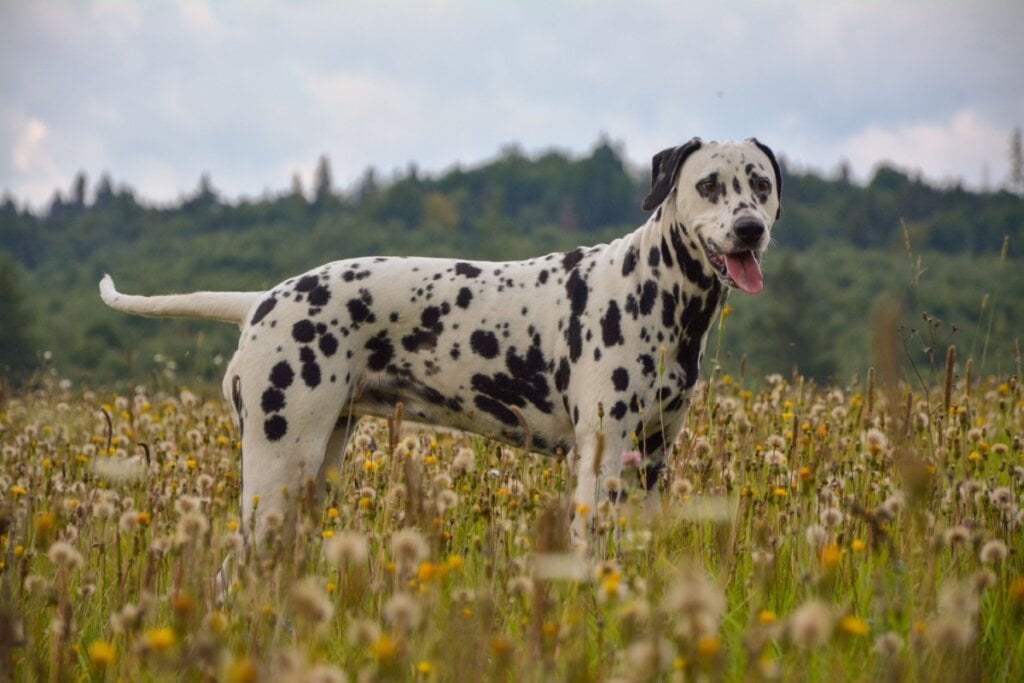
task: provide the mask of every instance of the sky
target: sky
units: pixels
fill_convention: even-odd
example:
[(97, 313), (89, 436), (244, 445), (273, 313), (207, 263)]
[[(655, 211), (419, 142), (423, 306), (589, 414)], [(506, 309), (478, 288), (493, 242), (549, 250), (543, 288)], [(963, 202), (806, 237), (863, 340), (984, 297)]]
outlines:
[(441, 0), (171, 1), (79, 0), (1, 0), (0, 5), (0, 191), (34, 207), (45, 207), (58, 187), (66, 193), (78, 171), (85, 172), (92, 186), (104, 171), (151, 203), (173, 202), (194, 191), (203, 173), (228, 200), (285, 191), (296, 173), (308, 189), (318, 157), (327, 154), (337, 188), (351, 187), (371, 165), (384, 177), (415, 164), (423, 174), (479, 165), (514, 143), (530, 154), (553, 149), (584, 156), (602, 136), (616, 143), (639, 173), (657, 151), (697, 136), (707, 139), (760, 138), (795, 167), (832, 175), (844, 160), (862, 182), (884, 161), (937, 183), (960, 181), (973, 188), (1000, 187), (1008, 178), (1010, 133), (1024, 123), (1024, 3), (1020, 0), (810, 0), (691, 2), (687, 0)]

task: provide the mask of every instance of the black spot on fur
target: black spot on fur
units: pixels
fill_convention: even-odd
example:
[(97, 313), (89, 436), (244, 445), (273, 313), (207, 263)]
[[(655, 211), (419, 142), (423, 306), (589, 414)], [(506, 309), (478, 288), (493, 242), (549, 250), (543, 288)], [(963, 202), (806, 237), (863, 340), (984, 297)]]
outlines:
[(583, 248), (577, 248), (568, 252), (563, 255), (562, 264), (563, 267), (567, 272), (571, 270), (582, 260), (584, 253)]
[(309, 343), (316, 337), (315, 325), (310, 321), (305, 319), (296, 322), (293, 326), (292, 331), (292, 335), (295, 340), (300, 343)]
[(572, 316), (569, 321), (568, 327), (566, 331), (566, 340), (569, 350), (570, 361), (575, 362), (579, 359), (582, 354), (582, 329), (580, 321), (577, 316)]
[(543, 285), (547, 282), (549, 275), (548, 270), (542, 269), (538, 275), (538, 282)]
[(566, 357), (562, 357), (559, 362), (559, 364), (554, 376), (555, 385), (556, 391), (563, 392), (567, 389), (571, 373), (570, 365)]
[(288, 388), (292, 383), (294, 379), (294, 372), (289, 364), (285, 361), (280, 361), (272, 368), (269, 379), (276, 388), (283, 389)]
[(321, 337), (318, 344), (321, 351), (326, 357), (332, 356), (337, 350), (339, 345), (337, 340), (333, 334), (328, 333)]
[(456, 275), (461, 275), (468, 278), (476, 278), (482, 273), (481, 269), (476, 267), (469, 263), (463, 262), (455, 263), (455, 271)]
[(319, 365), (315, 361), (304, 362), (301, 371), (301, 376), (308, 387), (314, 388), (320, 384), (321, 378), (321, 371)]
[(684, 276), (702, 290), (710, 289), (712, 281), (718, 281), (704, 272), (703, 267), (698, 259), (698, 255), (691, 252), (684, 243), (682, 237), (682, 227), (674, 226), (670, 232), (672, 245)]
[(609, 413), (611, 417), (617, 420), (621, 420), (626, 414), (628, 410), (626, 403), (620, 400), (615, 403)]
[(319, 277), (315, 275), (308, 275), (301, 277), (295, 286), (295, 291), (300, 292), (310, 292), (316, 287), (319, 281)]
[(608, 309), (604, 317), (601, 318), (602, 338), (604, 345), (608, 347), (619, 344), (624, 344), (624, 339), (621, 330), (621, 315), (619, 307), (616, 301), (613, 300), (609, 302)]
[(382, 331), (372, 338), (367, 341), (365, 348), (372, 352), (367, 362), (369, 369), (376, 371), (380, 371), (384, 370), (394, 357), (394, 348), (392, 343), (388, 337), (386, 331)]
[(422, 350), (432, 350), (436, 348), (437, 340), (437, 334), (429, 330), (425, 330), (417, 327), (413, 332), (407, 335), (402, 338), (402, 344), (405, 349), (412, 353)]
[(364, 301), (360, 299), (351, 299), (346, 303), (353, 323), (357, 325), (366, 322), (372, 323), (376, 320), (374, 315)]
[(285, 396), (283, 392), (274, 388), (269, 388), (263, 392), (261, 400), (261, 407), (265, 413), (277, 412), (283, 409), (285, 405)]
[(659, 247), (651, 247), (648, 256), (648, 263), (651, 268), (657, 268), (660, 264), (661, 255)]
[(662, 258), (667, 268), (671, 268), (673, 265), (673, 261), (668, 244), (666, 240), (663, 235), (661, 242), (660, 249)]
[(694, 297), (689, 300), (684, 307), (682, 315), (683, 336), (677, 349), (677, 360), (683, 368), (684, 376), (684, 388), (692, 387), (696, 382), (698, 377), (702, 338), (707, 331), (721, 301), (721, 287), (716, 278), (706, 298)]
[(638, 260), (638, 253), (636, 247), (630, 247), (623, 260), (622, 269), (622, 275), (627, 276), (634, 271)]
[(566, 291), (570, 301), (572, 316), (579, 316), (585, 311), (588, 297), (588, 289), (586, 281), (581, 277), (578, 270), (574, 270), (566, 282)]
[(666, 290), (662, 290), (662, 326), (667, 329), (672, 329), (675, 323), (675, 315), (677, 300), (675, 294)]
[(499, 346), (497, 338), (492, 332), (484, 330), (476, 330), (471, 334), (470, 341), (470, 345), (474, 352), (483, 357), (489, 359), (496, 357), (499, 351)]
[(288, 426), (287, 421), (282, 415), (273, 415), (265, 420), (264, 425), (264, 429), (266, 437), (269, 441), (279, 441), (287, 432)]
[(325, 286), (321, 285), (314, 288), (308, 295), (308, 303), (313, 306), (321, 307), (327, 304), (330, 298), (330, 290)]
[(421, 315), (421, 323), (423, 327), (430, 328), (437, 324), (439, 322), (441, 315), (441, 309), (436, 306), (428, 306), (423, 311)]
[(276, 306), (277, 300), (273, 295), (260, 303), (254, 314), (250, 324), (255, 325), (265, 318)]
[(612, 373), (611, 377), (615, 391), (625, 391), (629, 385), (629, 378), (628, 371), (622, 367), (617, 367)]
[(658, 289), (658, 283), (654, 280), (648, 280), (644, 282), (639, 303), (639, 310), (641, 315), (649, 315), (653, 309), (655, 303), (657, 299)]
[(456, 299), (456, 305), (464, 309), (468, 308), (473, 298), (473, 292), (467, 287), (461, 287)]
[(481, 410), (493, 416), (506, 425), (515, 426), (520, 423), (514, 412), (499, 401), (488, 396), (477, 394), (474, 399), (475, 405)]

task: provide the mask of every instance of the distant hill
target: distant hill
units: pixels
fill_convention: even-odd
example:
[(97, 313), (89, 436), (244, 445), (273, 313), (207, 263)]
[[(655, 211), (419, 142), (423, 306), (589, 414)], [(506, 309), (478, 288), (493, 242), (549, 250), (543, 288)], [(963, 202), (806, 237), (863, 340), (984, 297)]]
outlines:
[[(647, 189), (647, 175), (630, 171), (613, 145), (600, 140), (589, 155), (577, 158), (555, 151), (529, 157), (512, 146), (487, 164), (426, 177), (413, 168), (384, 181), (370, 169), (356, 185), (342, 192), (331, 186), (328, 160), (321, 160), (315, 185), (307, 194), (296, 181), (288, 191), (254, 200), (226, 202), (206, 176), (192, 195), (171, 206), (148, 206), (126, 185), (117, 185), (106, 175), (93, 186), (81, 175), (68, 192), (57, 192), (46, 212), (30, 213), (7, 195), (0, 206), (0, 297), (11, 312), (0, 329), (0, 363), (14, 379), (23, 376), (45, 349), (62, 376), (93, 382), (135, 382), (153, 372), (193, 382), (215, 379), (238, 339), (230, 326), (188, 321), (154, 321), (120, 315), (101, 305), (95, 285), (103, 272), (111, 272), (126, 292), (152, 293), (198, 289), (261, 289), (324, 261), (370, 254), (445, 255), (499, 260), (520, 258), (613, 239), (644, 222), (640, 202)], [(731, 372), (801, 372), (818, 379), (862, 373), (882, 346), (898, 346), (903, 364), (927, 371), (931, 356), (952, 342), (994, 371), (1014, 367), (1014, 345), (1024, 328), (1024, 199), (1008, 192), (974, 193), (959, 187), (934, 187), (893, 168), (881, 166), (867, 185), (791, 171), (784, 167), (783, 217), (774, 231), (775, 243), (765, 261), (766, 292), (755, 298), (734, 294), (720, 347), (714, 333), (708, 349)], [(898, 325), (874, 343), (877, 313), (897, 310)]]

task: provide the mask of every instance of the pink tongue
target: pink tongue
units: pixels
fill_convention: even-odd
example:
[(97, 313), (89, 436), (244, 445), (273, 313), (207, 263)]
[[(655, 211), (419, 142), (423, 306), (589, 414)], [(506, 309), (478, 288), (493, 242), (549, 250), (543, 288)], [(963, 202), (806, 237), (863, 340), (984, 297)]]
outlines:
[(752, 295), (760, 292), (763, 287), (763, 276), (757, 260), (750, 251), (737, 254), (724, 255), (727, 271), (729, 275), (741, 290)]

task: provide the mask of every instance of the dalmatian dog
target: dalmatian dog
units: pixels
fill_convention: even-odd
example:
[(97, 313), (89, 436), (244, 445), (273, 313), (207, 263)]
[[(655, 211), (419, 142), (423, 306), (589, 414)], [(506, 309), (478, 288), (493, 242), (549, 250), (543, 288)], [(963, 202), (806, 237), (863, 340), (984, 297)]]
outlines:
[(759, 262), (780, 211), (782, 174), (771, 150), (753, 138), (740, 142), (705, 142), (697, 138), (654, 156), (651, 188), (642, 205), (652, 216), (634, 232), (609, 243), (510, 263), (406, 257), (356, 258), (332, 262), (291, 278), (264, 292), (201, 292), (179, 295), (135, 296), (118, 293), (109, 274), (99, 283), (103, 302), (120, 311), (146, 316), (203, 318), (238, 323), (242, 336), (222, 382), (225, 398), (233, 404), (242, 440), (242, 514), (248, 537), (260, 538), (268, 514), (286, 520), (294, 513), (287, 497), (312, 478), (322, 493), (328, 469), (340, 466), (353, 419), (366, 415), (390, 416), (400, 402), (408, 419), (466, 430), (545, 454), (568, 457), (574, 478), (572, 539), (585, 546), (589, 527), (586, 513), (604, 496), (604, 482), (621, 474), (624, 452), (639, 451), (656, 466), (681, 426), (711, 324), (732, 288), (756, 295), (764, 285)]

